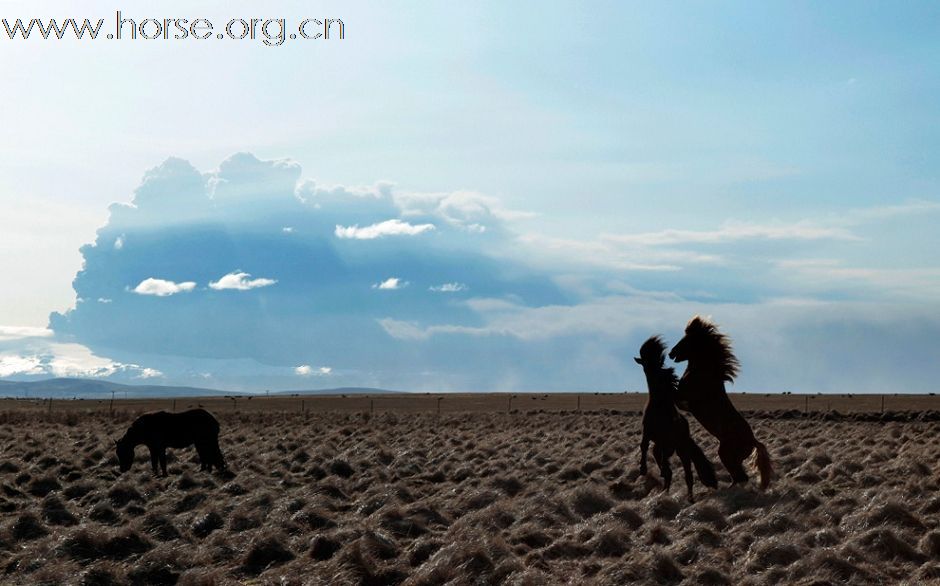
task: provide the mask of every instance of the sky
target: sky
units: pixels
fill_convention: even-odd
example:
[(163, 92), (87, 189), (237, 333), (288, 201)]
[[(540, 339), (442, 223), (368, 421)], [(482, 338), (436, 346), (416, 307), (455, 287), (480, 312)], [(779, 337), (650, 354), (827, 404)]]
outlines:
[(940, 344), (940, 71), (937, 3), (669, 3), (479, 2), (464, 6), (407, 2), (162, 3), (157, 7), (1, 1), (0, 19), (103, 18), (108, 32), (119, 8), (126, 19), (207, 18), (220, 27), (230, 19), (285, 18), (287, 31), (304, 19), (342, 18), (345, 37), (266, 44), (260, 39), (10, 40), (0, 28), (0, 275), (0, 378), (26, 381), (60, 375), (244, 390), (372, 386), (417, 391), (504, 390), (640, 391), (646, 383), (632, 359), (645, 337), (658, 333), (674, 344), (692, 315), (710, 315), (733, 339), (743, 369), (733, 391), (922, 392), (938, 390)]

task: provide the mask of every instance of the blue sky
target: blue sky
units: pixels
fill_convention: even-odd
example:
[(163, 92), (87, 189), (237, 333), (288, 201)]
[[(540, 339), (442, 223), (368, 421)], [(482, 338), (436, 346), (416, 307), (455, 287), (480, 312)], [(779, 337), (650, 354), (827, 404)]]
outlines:
[[(674, 342), (693, 313), (710, 314), (735, 338), (743, 366), (739, 390), (926, 392), (940, 377), (940, 268), (936, 224), (940, 216), (940, 39), (940, 9), (934, 3), (749, 3), (687, 4), (475, 3), (469, 7), (349, 2), (230, 4), (168, 2), (158, 8), (124, 9), (131, 18), (343, 18), (347, 38), (270, 47), (252, 41), (11, 41), (0, 37), (0, 75), (11, 88), (0, 96), (0, 239), (6, 253), (0, 257), (0, 377), (29, 378), (66, 374), (250, 389), (370, 385), (421, 390), (616, 390), (643, 387), (631, 358), (644, 338), (658, 332)], [(0, 17), (113, 17), (115, 6), (4, 2)]]

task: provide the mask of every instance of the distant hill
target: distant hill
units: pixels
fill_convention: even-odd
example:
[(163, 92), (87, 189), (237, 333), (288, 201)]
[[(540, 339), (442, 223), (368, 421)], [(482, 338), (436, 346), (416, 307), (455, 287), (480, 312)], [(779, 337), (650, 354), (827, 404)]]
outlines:
[(152, 385), (128, 385), (92, 379), (68, 378), (54, 378), (44, 380), (23, 382), (19, 381), (0, 381), (0, 396), (5, 397), (53, 398), (66, 399), (76, 398), (91, 399), (110, 398), (113, 394), (118, 398), (150, 398), (196, 396), (220, 396), (232, 393), (224, 391), (201, 388)]
[[(239, 395), (263, 395), (264, 391), (249, 393), (194, 387), (150, 385), (129, 385), (93, 379), (67, 378), (54, 378), (37, 381), (18, 381), (0, 380), (0, 397), (72, 399), (98, 399), (114, 397), (131, 399)], [(355, 387), (343, 387), (330, 389), (282, 391), (270, 392), (271, 395), (350, 394), (375, 394), (396, 392), (379, 389)]]
[(365, 394), (391, 394), (402, 393), (403, 391), (388, 390), (375, 388), (363, 387), (339, 387), (337, 388), (309, 390), (270, 391), (270, 395), (276, 395), (280, 396), (289, 395), (303, 395), (316, 394), (320, 395)]

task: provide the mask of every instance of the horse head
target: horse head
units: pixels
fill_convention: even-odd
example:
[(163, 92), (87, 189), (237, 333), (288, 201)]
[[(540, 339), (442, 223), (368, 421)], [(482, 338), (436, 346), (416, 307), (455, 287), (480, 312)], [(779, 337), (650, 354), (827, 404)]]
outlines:
[(688, 323), (685, 329), (685, 335), (669, 352), (669, 357), (676, 362), (683, 362), (689, 359), (696, 349), (700, 348), (704, 342), (705, 326), (708, 322), (699, 316), (694, 316)]
[(120, 470), (122, 473), (128, 471), (133, 463), (134, 455), (134, 446), (125, 436), (115, 442), (116, 448), (116, 453), (119, 463)]
[(633, 359), (645, 369), (647, 368), (658, 369), (663, 367), (665, 358), (666, 345), (660, 336), (652, 336), (644, 342), (640, 349), (640, 356)]
[(690, 361), (690, 369), (692, 361), (704, 363), (720, 372), (723, 380), (732, 381), (738, 375), (739, 363), (733, 352), (730, 339), (719, 331), (716, 325), (707, 319), (700, 316), (694, 316), (688, 323), (685, 330), (685, 336), (669, 351), (669, 357), (676, 362)]

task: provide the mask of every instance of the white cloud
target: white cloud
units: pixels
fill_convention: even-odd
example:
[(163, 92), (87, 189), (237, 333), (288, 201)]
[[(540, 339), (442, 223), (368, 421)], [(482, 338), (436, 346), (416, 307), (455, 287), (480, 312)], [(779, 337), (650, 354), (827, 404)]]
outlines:
[(337, 237), (345, 239), (354, 239), (367, 240), (390, 236), (402, 235), (411, 236), (418, 235), (435, 229), (434, 225), (429, 223), (423, 224), (413, 225), (398, 219), (392, 219), (361, 228), (357, 225), (350, 226), (346, 227), (337, 225), (334, 232)]
[(235, 271), (220, 278), (218, 281), (210, 282), (209, 287), (215, 290), (238, 290), (243, 291), (277, 284), (277, 280), (265, 278), (250, 279), (250, 274), (243, 272)]
[(394, 194), (394, 200), (405, 216), (434, 216), (442, 219), (452, 225), (471, 232), (483, 233), (490, 227), (504, 222), (525, 219), (535, 217), (535, 213), (507, 209), (498, 198), (471, 191), (455, 191), (451, 192), (423, 193), (419, 192), (402, 192)]
[(142, 367), (138, 365), (118, 362), (96, 355), (88, 347), (75, 343), (57, 343), (40, 340), (14, 350), (10, 350), (0, 353), (0, 378), (12, 376), (41, 376), (91, 378), (106, 378), (121, 373), (132, 375), (136, 378), (150, 378), (162, 376), (161, 372), (155, 369)]
[(373, 289), (386, 290), (397, 290), (408, 286), (409, 282), (407, 281), (403, 281), (399, 278), (395, 277), (391, 277), (382, 282), (371, 285)]
[(593, 300), (577, 305), (553, 305), (538, 307), (518, 305), (499, 299), (481, 299), (469, 301), (467, 305), (479, 313), (486, 323), (481, 326), (468, 326), (449, 324), (422, 326), (415, 322), (407, 322), (389, 318), (378, 321), (388, 334), (399, 339), (423, 340), (436, 335), (453, 334), (475, 336), (509, 336), (524, 340), (544, 340), (560, 336), (585, 335), (619, 338), (646, 324), (659, 321), (659, 315), (654, 319), (643, 314), (652, 306), (661, 307), (662, 303), (649, 299), (637, 299), (618, 296), (612, 296)]
[(899, 299), (921, 299), (925, 301), (933, 301), (940, 298), (940, 268), (930, 267), (868, 267), (846, 266), (839, 260), (824, 258), (808, 259), (790, 259), (776, 262), (775, 266), (792, 279), (799, 281), (804, 289), (814, 291), (836, 288), (843, 288), (857, 293), (864, 291), (868, 296), (885, 297), (893, 296)]
[(331, 374), (333, 368), (324, 366), (316, 369), (307, 364), (296, 367), (294, 370), (296, 375), (305, 377), (314, 375), (319, 376), (323, 376)]
[(654, 246), (689, 244), (711, 244), (744, 240), (819, 240), (823, 239), (838, 240), (858, 240), (859, 238), (844, 228), (819, 226), (806, 221), (787, 224), (763, 224), (729, 221), (716, 230), (680, 230), (670, 229), (654, 232), (618, 235), (606, 235), (601, 237), (614, 243), (627, 245)]
[(855, 224), (881, 220), (894, 217), (934, 213), (940, 212), (940, 201), (920, 200), (910, 200), (899, 204), (879, 206), (850, 210), (840, 221), (849, 224)]
[(125, 241), (125, 238), (123, 234), (115, 239), (114, 244), (113, 246), (115, 250), (119, 250), (123, 249)]
[(546, 263), (546, 269), (556, 270), (561, 266), (581, 270), (587, 265), (620, 271), (664, 272), (680, 271), (685, 264), (721, 264), (723, 260), (721, 256), (692, 251), (619, 246), (607, 239), (599, 240), (578, 240), (567, 238), (549, 237), (537, 234), (524, 234), (517, 239), (526, 246), (526, 251), (530, 251), (534, 248), (546, 258), (533, 254), (528, 255), (529, 260), (535, 264), (539, 262)]
[(99, 298), (98, 297), (97, 302), (103, 304), (109, 304), (113, 302), (113, 300), (109, 298)]
[(22, 326), (4, 326), (0, 325), (0, 342), (16, 340), (28, 338), (47, 338), (53, 336), (53, 331), (45, 328)]
[(46, 373), (38, 356), (0, 355), (0, 378), (18, 375), (40, 375)]
[[(850, 209), (838, 215), (826, 215), (789, 222), (751, 222), (729, 219), (713, 229), (666, 229), (648, 232), (617, 234), (603, 234), (596, 238), (583, 240), (553, 237), (537, 234), (522, 234), (518, 239), (524, 246), (529, 262), (542, 263), (548, 271), (563, 265), (569, 270), (583, 268), (586, 264), (621, 271), (677, 271), (700, 265), (730, 265), (748, 255), (748, 248), (738, 247), (718, 253), (702, 247), (716, 245), (768, 241), (788, 243), (815, 242), (864, 243), (869, 237), (858, 233), (864, 226), (898, 217), (940, 213), (940, 201), (924, 200), (911, 200), (899, 204)], [(540, 254), (531, 254), (533, 248)]]
[(292, 227), (288, 226), (282, 228), (282, 232), (288, 234), (290, 234), (294, 232), (296, 230)]
[(387, 182), (378, 182), (370, 186), (358, 186), (348, 187), (339, 185), (329, 186), (322, 186), (312, 179), (305, 179), (297, 184), (295, 191), (295, 196), (299, 201), (312, 205), (316, 210), (324, 207), (341, 203), (345, 204), (354, 201), (366, 204), (380, 202), (391, 203), (394, 184)]
[(149, 278), (140, 282), (132, 291), (140, 295), (163, 296), (173, 295), (178, 293), (191, 291), (195, 288), (196, 283), (191, 281), (178, 283), (167, 280), (153, 278)]
[(457, 282), (452, 282), (450, 283), (445, 283), (441, 285), (437, 286), (433, 286), (429, 287), (429, 290), (434, 292), (451, 293), (465, 291), (468, 289), (467, 285)]

